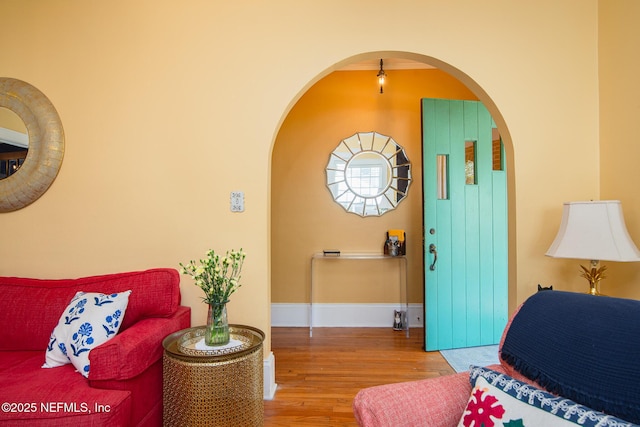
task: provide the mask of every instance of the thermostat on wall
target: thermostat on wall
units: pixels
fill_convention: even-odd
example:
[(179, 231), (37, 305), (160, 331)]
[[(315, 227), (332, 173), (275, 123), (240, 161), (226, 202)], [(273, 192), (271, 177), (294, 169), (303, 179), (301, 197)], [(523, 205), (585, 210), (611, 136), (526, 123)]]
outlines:
[(244, 192), (240, 191), (232, 191), (230, 195), (230, 210), (233, 212), (243, 212), (244, 210)]

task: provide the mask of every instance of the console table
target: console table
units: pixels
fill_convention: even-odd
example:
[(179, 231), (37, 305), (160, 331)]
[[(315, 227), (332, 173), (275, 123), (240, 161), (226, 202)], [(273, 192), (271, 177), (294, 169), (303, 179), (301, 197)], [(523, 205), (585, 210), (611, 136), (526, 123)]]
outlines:
[(167, 427), (195, 425), (206, 426), (250, 426), (262, 427), (264, 420), (263, 384), (263, 348), (264, 333), (258, 329), (242, 325), (230, 325), (230, 342), (227, 346), (213, 347), (201, 346), (206, 326), (193, 327), (176, 332), (166, 337), (163, 341), (164, 352), (163, 359), (163, 425)]
[(408, 338), (409, 336), (409, 316), (408, 309), (409, 305), (408, 298), (408, 282), (407, 277), (408, 269), (406, 256), (393, 256), (375, 253), (341, 253), (338, 255), (326, 255), (323, 253), (314, 253), (311, 258), (310, 298), (309, 323), (309, 333), (311, 338), (313, 335), (313, 321), (314, 287), (315, 276), (314, 271), (314, 267), (317, 262), (324, 261), (331, 262), (347, 260), (347, 261), (382, 262), (398, 262), (399, 266), (399, 278), (400, 295), (402, 295), (404, 289), (404, 305), (401, 300), (401, 303), (404, 307), (406, 318), (404, 329)]

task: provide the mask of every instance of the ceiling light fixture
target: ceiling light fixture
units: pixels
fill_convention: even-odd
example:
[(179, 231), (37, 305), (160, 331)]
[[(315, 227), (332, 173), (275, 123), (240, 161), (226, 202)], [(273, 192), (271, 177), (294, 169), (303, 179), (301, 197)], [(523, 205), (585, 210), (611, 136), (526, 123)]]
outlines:
[(380, 59), (380, 69), (377, 75), (378, 79), (378, 82), (380, 86), (380, 92), (382, 95), (383, 91), (383, 86), (385, 82), (386, 76), (386, 74), (383, 68), (383, 59)]

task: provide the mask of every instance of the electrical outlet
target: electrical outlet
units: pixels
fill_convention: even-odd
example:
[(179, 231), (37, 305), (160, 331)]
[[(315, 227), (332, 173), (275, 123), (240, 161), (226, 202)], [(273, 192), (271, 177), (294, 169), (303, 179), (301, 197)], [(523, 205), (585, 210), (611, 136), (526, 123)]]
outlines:
[(414, 313), (410, 322), (410, 325), (414, 327), (424, 327), (424, 322), (423, 324), (422, 316), (419, 314)]
[(244, 210), (244, 192), (240, 191), (232, 191), (230, 194), (230, 210), (233, 212), (243, 212)]

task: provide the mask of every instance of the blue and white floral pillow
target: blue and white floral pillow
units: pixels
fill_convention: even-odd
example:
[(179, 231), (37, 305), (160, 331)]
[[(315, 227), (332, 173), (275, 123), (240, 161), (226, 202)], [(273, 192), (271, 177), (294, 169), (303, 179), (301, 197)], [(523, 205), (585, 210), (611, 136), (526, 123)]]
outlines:
[(62, 314), (58, 324), (52, 332), (46, 353), (44, 368), (52, 368), (72, 363), (75, 367), (84, 377), (88, 377), (90, 367), (89, 358), (90, 350), (109, 340), (117, 334), (125, 314), (131, 290), (120, 293), (109, 294), (77, 292)]

